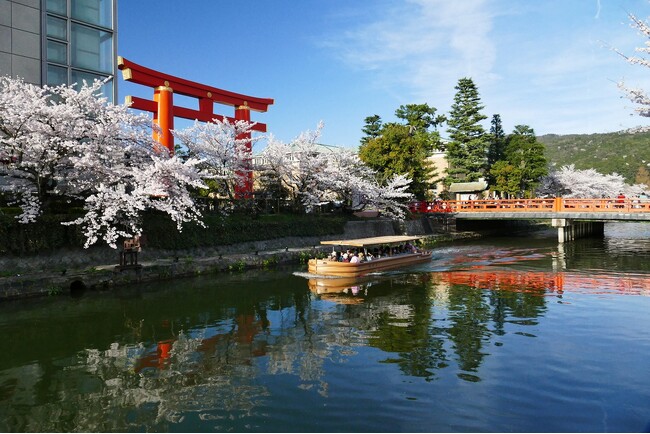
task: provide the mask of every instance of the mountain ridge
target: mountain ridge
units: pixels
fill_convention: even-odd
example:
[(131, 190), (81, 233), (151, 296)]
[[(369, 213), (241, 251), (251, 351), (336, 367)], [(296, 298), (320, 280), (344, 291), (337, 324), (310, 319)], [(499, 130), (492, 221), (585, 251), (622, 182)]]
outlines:
[(631, 184), (647, 182), (647, 175), (650, 170), (650, 132), (636, 133), (623, 131), (612, 133), (572, 134), (563, 135), (555, 134), (548, 134), (537, 136), (538, 141), (545, 145), (545, 155), (551, 167), (557, 169), (574, 163), (576, 169), (588, 169), (592, 168), (603, 174), (609, 174), (616, 173), (624, 177), (626, 181)]

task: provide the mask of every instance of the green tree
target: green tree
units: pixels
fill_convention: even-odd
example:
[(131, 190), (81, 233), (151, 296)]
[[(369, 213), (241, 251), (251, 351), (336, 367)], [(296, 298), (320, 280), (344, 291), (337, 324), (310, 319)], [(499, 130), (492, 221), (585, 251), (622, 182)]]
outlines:
[[(439, 145), (439, 132), (430, 130), (444, 121), (443, 117), (435, 115), (436, 109), (425, 104), (401, 105), (396, 111), (396, 116), (407, 123), (400, 123), (395, 122), (382, 125), (379, 133), (372, 138), (369, 134), (359, 149), (359, 158), (378, 173), (382, 180), (386, 180), (396, 174), (406, 175), (412, 180), (409, 191), (419, 199), (427, 198), (428, 192), (434, 179), (437, 175), (428, 158)], [(374, 117), (366, 118), (367, 124), (376, 124)]]
[(520, 187), (522, 180), (522, 172), (523, 171), (506, 160), (500, 160), (493, 165), (490, 171), (490, 175), (493, 180), (493, 184), (492, 185), (494, 190), (504, 193), (506, 196), (511, 197), (517, 196), (520, 192)]
[[(543, 143), (538, 142), (533, 129), (526, 125), (517, 125), (507, 138), (504, 159), (497, 162), (493, 165), (489, 175), (495, 180), (494, 184), (495, 190), (506, 192), (511, 195), (531, 196), (539, 183), (540, 178), (548, 174), (547, 161), (544, 155), (545, 148)], [(514, 184), (518, 184), (516, 190)]]
[(374, 116), (369, 116), (364, 119), (365, 124), (361, 131), (366, 135), (360, 139), (361, 145), (365, 144), (368, 140), (376, 138), (380, 136), (382, 127), (382, 121), (380, 115), (372, 115)]
[(433, 126), (434, 128), (443, 123), (445, 119), (443, 115), (435, 116), (436, 109), (426, 104), (408, 104), (406, 105), (401, 105), (395, 112), (396, 117), (405, 121), (413, 129), (418, 132), (426, 131)]
[(425, 198), (430, 186), (430, 178), (435, 175), (430, 164), (428, 164), (427, 157), (434, 150), (427, 138), (420, 134), (412, 134), (409, 126), (396, 123), (388, 123), (383, 127), (381, 136), (370, 140), (364, 145), (360, 147), (359, 156), (365, 163), (379, 174), (382, 180), (387, 180), (395, 174), (405, 174), (412, 180), (409, 191), (419, 198)]
[(504, 159), (506, 143), (506, 135), (503, 129), (501, 118), (499, 114), (494, 114), (491, 121), (491, 125), (489, 138), (487, 158), (488, 168), (489, 168), (498, 161)]
[(456, 182), (465, 181), (475, 181), (484, 175), (487, 167), (487, 158), (488, 138), (483, 127), (480, 122), (487, 118), (480, 112), (483, 108), (477, 88), (471, 78), (461, 78), (455, 88), (457, 92), (447, 121), (450, 140), (446, 146), (447, 158), (449, 166), (445, 180), (446, 185)]

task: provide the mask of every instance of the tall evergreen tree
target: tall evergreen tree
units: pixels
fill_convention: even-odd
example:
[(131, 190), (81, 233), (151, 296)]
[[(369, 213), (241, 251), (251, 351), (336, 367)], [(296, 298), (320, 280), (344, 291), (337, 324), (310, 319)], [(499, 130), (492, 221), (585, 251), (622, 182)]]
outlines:
[(506, 135), (503, 129), (501, 118), (499, 114), (494, 114), (491, 121), (488, 150), (488, 167), (492, 166), (496, 162), (503, 159), (505, 155)]
[(382, 121), (380, 115), (372, 115), (374, 116), (369, 116), (364, 119), (365, 124), (361, 131), (365, 134), (360, 141), (363, 146), (368, 140), (373, 139), (377, 137), (381, 134), (382, 125)]
[(461, 78), (455, 88), (457, 92), (447, 121), (450, 141), (446, 146), (448, 163), (447, 176), (444, 183), (448, 185), (455, 182), (476, 180), (484, 175), (487, 167), (487, 156), (488, 138), (483, 127), (480, 122), (488, 118), (480, 112), (484, 107), (481, 102), (477, 88), (471, 78)]
[(492, 118), (491, 123), (487, 156), (487, 167), (486, 171), (489, 185), (495, 185), (495, 180), (491, 174), (491, 169), (498, 161), (503, 160), (505, 156), (506, 136), (502, 126), (501, 118), (499, 114), (494, 114)]

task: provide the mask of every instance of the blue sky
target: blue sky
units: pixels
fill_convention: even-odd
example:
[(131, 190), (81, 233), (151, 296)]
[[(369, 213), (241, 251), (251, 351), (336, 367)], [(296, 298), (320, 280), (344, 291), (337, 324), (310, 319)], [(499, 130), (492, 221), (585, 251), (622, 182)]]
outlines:
[[(602, 133), (650, 124), (650, 119), (634, 116), (632, 103), (622, 98), (616, 83), (622, 80), (632, 86), (650, 89), (650, 69), (627, 64), (611, 47), (630, 55), (647, 40), (630, 27), (628, 12), (645, 19), (650, 15), (648, 0), (265, 0), (248, 1), (202, 0), (119, 0), (118, 5), (118, 54), (144, 66), (226, 90), (276, 100), (267, 113), (252, 113), (252, 119), (268, 124), (269, 133), (284, 141), (290, 141), (303, 131), (315, 129), (319, 121), (324, 121), (321, 143), (357, 148), (366, 116), (377, 114), (385, 121), (394, 121), (394, 112), (401, 104), (426, 103), (445, 115), (450, 110), (458, 79), (470, 76), (478, 86), (484, 109), (486, 130), (493, 114), (500, 114), (507, 133), (520, 123), (531, 126), (539, 134)], [(150, 89), (128, 83), (118, 77), (120, 102), (126, 94), (152, 98)], [(221, 114), (232, 115), (232, 108), (224, 106)], [(178, 98), (177, 104), (192, 103)]]

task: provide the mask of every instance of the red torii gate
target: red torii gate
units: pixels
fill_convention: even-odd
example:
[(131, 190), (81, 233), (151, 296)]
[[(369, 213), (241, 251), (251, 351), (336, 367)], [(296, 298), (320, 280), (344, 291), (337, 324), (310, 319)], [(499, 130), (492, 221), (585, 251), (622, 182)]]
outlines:
[[(172, 155), (174, 151), (174, 139), (171, 131), (174, 127), (174, 117), (210, 122), (216, 119), (222, 120), (226, 119), (232, 123), (239, 120), (250, 122), (250, 110), (261, 112), (267, 112), (268, 106), (274, 103), (274, 99), (253, 97), (224, 90), (177, 77), (144, 67), (122, 57), (118, 55), (118, 67), (122, 72), (124, 80), (150, 87), (154, 89), (153, 101), (133, 96), (126, 96), (126, 102), (131, 108), (147, 111), (153, 113), (153, 123), (159, 127), (159, 131), (154, 128), (153, 139), (167, 148)], [(173, 92), (198, 99), (198, 110), (173, 105)], [(240, 175), (245, 177), (243, 188), (239, 187), (236, 192), (237, 197), (251, 198), (253, 183), (252, 171)], [(234, 107), (234, 118), (214, 113), (214, 102)], [(252, 126), (253, 131), (266, 132), (266, 123), (257, 123)], [(250, 132), (237, 138), (240, 139), (251, 139)]]

